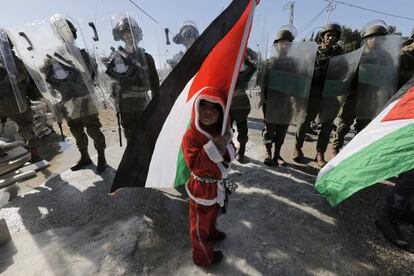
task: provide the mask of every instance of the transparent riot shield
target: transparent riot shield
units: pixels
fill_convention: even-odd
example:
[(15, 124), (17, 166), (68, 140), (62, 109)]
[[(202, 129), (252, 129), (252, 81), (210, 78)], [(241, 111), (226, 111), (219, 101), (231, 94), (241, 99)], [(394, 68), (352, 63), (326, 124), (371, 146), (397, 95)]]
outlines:
[(204, 29), (204, 24), (193, 19), (177, 19), (177, 20), (165, 22), (165, 25), (157, 28), (157, 41), (158, 55), (159, 77), (162, 82), (172, 70), (179, 63), (186, 52), (200, 35)]
[(264, 96), (264, 109), (265, 119), (268, 123), (279, 124), (289, 124), (304, 114), (306, 111), (312, 79), (314, 68), (314, 63), (316, 55), (317, 45), (315, 42), (280, 42), (275, 44), (274, 51), (267, 63), (264, 85), (262, 92)]
[(97, 102), (94, 91), (92, 74), (85, 62), (84, 56), (88, 55), (86, 51), (80, 50), (75, 43), (75, 38), (66, 20), (61, 16), (55, 16), (47, 21), (40, 21), (27, 25), (11, 28), (9, 30), (10, 37), (19, 55), (22, 59), (41, 93), (50, 103), (58, 121), (64, 118), (67, 120), (73, 120), (89, 116), (98, 113)]
[(343, 102), (350, 91), (351, 85), (355, 77), (358, 67), (364, 48), (363, 46), (361, 48), (343, 55), (335, 56), (330, 59), (324, 85), (320, 110), (318, 117), (318, 122), (323, 123), (333, 121), (336, 117), (340, 109)]
[(363, 119), (373, 119), (396, 91), (398, 83), (398, 72), (400, 52), (402, 43), (402, 39), (400, 35), (388, 35), (384, 36), (375, 36), (364, 39), (363, 44), (365, 48), (360, 61), (358, 79), (357, 113), (357, 117)]
[(0, 114), (6, 115), (9, 114), (14, 114), (23, 113), (27, 108), (27, 103), (24, 92), (21, 88), (21, 83), (26, 80), (27, 73), (23, 65), (13, 52), (6, 32), (4, 29), (0, 29)]
[(158, 93), (159, 81), (158, 76), (153, 57), (143, 48), (144, 44), (144, 34), (136, 19), (127, 14), (118, 14), (116, 15), (106, 14), (97, 17), (96, 22), (90, 22), (89, 25), (94, 33), (94, 46), (98, 64), (98, 74), (97, 78), (101, 86), (106, 93), (106, 97), (116, 109), (118, 113), (140, 112), (144, 110), (154, 96)]

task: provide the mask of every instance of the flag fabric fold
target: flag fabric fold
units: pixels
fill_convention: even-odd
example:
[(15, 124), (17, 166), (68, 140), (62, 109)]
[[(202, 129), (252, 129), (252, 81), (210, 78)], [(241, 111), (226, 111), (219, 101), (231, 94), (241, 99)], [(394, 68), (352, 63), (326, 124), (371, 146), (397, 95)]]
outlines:
[(336, 157), (332, 160), (319, 172), (315, 186), (318, 191), (325, 197), (333, 207), (360, 190), (399, 174), (408, 170), (414, 168), (414, 76), (388, 103), (376, 118), (362, 131), (351, 140)]
[(228, 100), (227, 105), (229, 106), (246, 47), (253, 19), (254, 11), (257, 1), (253, 0), (235, 0), (208, 27), (185, 54), (181, 60), (160, 86), (159, 96), (153, 99), (143, 113), (133, 139), (128, 145), (119, 166), (111, 190), (111, 194), (122, 187), (156, 187), (160, 188), (175, 187), (185, 184), (189, 177), (190, 173), (185, 163), (181, 149), (182, 138), (189, 126), (191, 119), (192, 107), (197, 95), (202, 94), (204, 89), (209, 86), (219, 88), (227, 93)]

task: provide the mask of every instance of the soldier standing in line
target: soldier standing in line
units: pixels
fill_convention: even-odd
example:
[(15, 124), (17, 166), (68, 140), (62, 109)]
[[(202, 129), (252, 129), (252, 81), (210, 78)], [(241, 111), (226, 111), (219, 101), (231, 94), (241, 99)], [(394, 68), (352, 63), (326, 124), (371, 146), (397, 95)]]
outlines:
[[(16, 57), (12, 50), (13, 46), (10, 41), (4, 29), (0, 29), (0, 115), (1, 123), (4, 124), (8, 118), (15, 122), (18, 126), (18, 132), (22, 138), (26, 140), (31, 154), (31, 162), (36, 162), (41, 159), (38, 148), (38, 139), (35, 134), (33, 127), (33, 113), (30, 107), (30, 102), (27, 95), (33, 95), (36, 89), (22, 61)], [(0, 149), (0, 157), (7, 155), (7, 154), (4, 150)]]
[(250, 100), (246, 92), (246, 90), (251, 79), (255, 73), (257, 69), (257, 64), (258, 62), (257, 55), (251, 48), (247, 48), (243, 63), (240, 71), (237, 83), (235, 89), (230, 110), (230, 118), (232, 123), (236, 122), (238, 134), (237, 139), (240, 144), (237, 154), (236, 159), (238, 161), (243, 161), (245, 156), (246, 144), (248, 140), (248, 129), (247, 118), (251, 110)]
[[(302, 150), (303, 144), (311, 121), (315, 119), (318, 114), (320, 107), (325, 77), (328, 69), (329, 61), (331, 57), (343, 54), (344, 51), (338, 43), (343, 28), (337, 24), (329, 24), (324, 27), (322, 34), (321, 32), (322, 41), (318, 46), (317, 54), (315, 62), (315, 67), (309, 101), (307, 109), (306, 115), (301, 118), (296, 131), (296, 143), (293, 158), (294, 162), (301, 162), (304, 156)], [(317, 152), (315, 159), (319, 167), (323, 167), (327, 163), (324, 156), (330, 138), (330, 134), (333, 128), (333, 124), (330, 122), (326, 122), (321, 125), (321, 130), (319, 134), (316, 148)]]
[(132, 18), (127, 15), (119, 15), (113, 17), (113, 37), (114, 41), (121, 41), (125, 43), (124, 47), (119, 45), (118, 49), (112, 48), (112, 52), (110, 56), (102, 59), (106, 69), (106, 74), (113, 80), (112, 87), (112, 94), (115, 101), (117, 110), (120, 115), (125, 136), (128, 142), (132, 139), (137, 125), (146, 107), (153, 98), (157, 97), (159, 90), (159, 80), (153, 57), (137, 44), (143, 39), (143, 33), (137, 22)]
[(363, 41), (364, 51), (362, 55), (357, 76), (343, 105), (339, 117), (339, 122), (338, 127), (334, 134), (332, 143), (333, 153), (335, 156), (340, 151), (344, 144), (345, 136), (356, 119), (355, 129), (357, 133), (363, 130), (372, 120), (396, 90), (397, 79), (397, 70), (398, 62), (394, 61), (392, 55), (396, 56), (400, 54), (401, 38), (397, 36), (387, 36), (388, 33), (385, 22), (380, 21), (369, 22), (363, 29), (361, 33)]
[[(102, 127), (98, 115), (98, 109), (91, 96), (94, 91), (90, 84), (94, 78), (94, 65), (91, 58), (85, 49), (80, 49), (74, 44), (77, 37), (77, 30), (71, 21), (67, 20), (65, 15), (57, 14), (51, 18), (51, 24), (56, 36), (62, 41), (66, 50), (62, 49), (56, 49), (54, 56), (47, 57), (42, 71), (46, 74), (46, 82), (49, 83), (55, 94), (59, 93), (62, 96), (59, 105), (63, 115), (66, 120), (71, 132), (74, 137), (81, 156), (80, 160), (75, 165), (70, 168), (73, 172), (84, 168), (92, 163), (91, 159), (88, 152), (88, 138), (85, 132), (93, 139), (98, 155), (98, 162), (96, 170), (99, 173), (103, 172), (107, 166), (105, 155), (106, 144), (104, 135), (100, 129)], [(69, 56), (65, 56), (58, 54), (60, 52)], [(82, 69), (83, 73), (79, 70), (83, 67), (87, 67)]]

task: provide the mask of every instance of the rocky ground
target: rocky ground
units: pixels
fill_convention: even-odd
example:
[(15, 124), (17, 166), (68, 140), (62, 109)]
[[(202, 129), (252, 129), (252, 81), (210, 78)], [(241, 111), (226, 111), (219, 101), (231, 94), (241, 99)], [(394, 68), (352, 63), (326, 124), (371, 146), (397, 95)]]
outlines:
[[(267, 167), (262, 164), (264, 153), (261, 135), (262, 124), (257, 119), (249, 122), (250, 138), (247, 149), (248, 163), (235, 162), (232, 167), (231, 176), (241, 187), (231, 196), (228, 214), (219, 218), (218, 227), (227, 233), (228, 238), (216, 246), (226, 254), (223, 263), (211, 269), (202, 269), (193, 265), (188, 234), (188, 200), (176, 190), (158, 190), (139, 188), (121, 190), (113, 199), (106, 196), (123, 151), (117, 143), (117, 133), (112, 131), (113, 125), (105, 130), (109, 140), (108, 159), (111, 167), (102, 175), (95, 175), (94, 166), (79, 172), (72, 172), (67, 170), (71, 164), (66, 158), (72, 158), (75, 162), (77, 155), (67, 157), (67, 150), (60, 153), (58, 171), (53, 171), (53, 163), (43, 184), (37, 182), (30, 188), (19, 190), (15, 198), (0, 210), (0, 218), (6, 218), (13, 240), (0, 249), (0, 274), (5, 275), (259, 275), (414, 275), (414, 255), (397, 249), (388, 243), (377, 230), (373, 224), (392, 182), (381, 183), (362, 191), (335, 208), (331, 208), (323, 198), (314, 190), (313, 185), (318, 171), (313, 161), (315, 144), (310, 141), (305, 143), (305, 154), (308, 158), (305, 164), (294, 163), (291, 159), (294, 129), (290, 129), (282, 154), (290, 164), (286, 168)], [(405, 225), (404, 230), (414, 246), (414, 228)]]

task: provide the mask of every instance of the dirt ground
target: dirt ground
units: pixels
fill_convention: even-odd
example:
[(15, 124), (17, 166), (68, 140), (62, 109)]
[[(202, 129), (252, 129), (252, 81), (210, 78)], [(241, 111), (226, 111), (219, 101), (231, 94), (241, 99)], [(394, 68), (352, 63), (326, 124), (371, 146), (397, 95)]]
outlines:
[[(110, 146), (108, 150), (109, 169), (103, 175), (95, 175), (94, 166), (79, 172), (66, 171), (72, 163), (65, 159), (70, 152), (75, 162), (77, 155), (65, 149), (54, 156), (49, 172), (55, 177), (48, 177), (44, 183), (35, 183), (31, 190), (19, 190), (16, 198), (0, 210), (0, 218), (5, 218), (14, 240), (0, 249), (0, 274), (5, 275), (248, 275), (414, 275), (414, 255), (400, 250), (389, 244), (375, 227), (374, 223), (392, 183), (388, 182), (375, 185), (358, 193), (334, 209), (316, 192), (313, 186), (318, 170), (312, 160), (315, 154), (315, 136), (305, 144), (304, 152), (307, 158), (304, 164), (294, 163), (291, 159), (295, 129), (290, 128), (282, 153), (290, 165), (286, 167), (268, 167), (263, 165), (264, 148), (262, 142), (261, 131), (263, 126), (257, 118), (249, 122), (250, 139), (247, 148), (248, 162), (232, 164), (231, 178), (241, 186), (231, 197), (228, 214), (219, 218), (218, 228), (226, 232), (228, 238), (216, 246), (226, 254), (223, 263), (210, 269), (202, 269), (193, 265), (188, 234), (188, 203), (186, 197), (174, 190), (159, 190), (139, 188), (122, 190), (112, 199), (107, 194), (123, 151), (117, 144), (117, 134), (114, 127), (115, 118), (103, 114), (103, 127)], [(414, 246), (414, 228), (405, 224), (403, 229), (410, 241)]]
[[(34, 177), (8, 187), (4, 190), (10, 193), (12, 199), (17, 196), (23, 194), (29, 190), (41, 184), (50, 178), (67, 170), (77, 162), (80, 156), (76, 146), (75, 141), (71, 134), (66, 122), (63, 122), (62, 127), (65, 141), (63, 142), (58, 125), (54, 123), (53, 128), (55, 132), (47, 136), (41, 140), (39, 148), (42, 158), (50, 162), (49, 167), (37, 173), (36, 177)], [(105, 136), (107, 147), (117, 144), (119, 145), (119, 140), (116, 116), (112, 110), (104, 110), (100, 112), (99, 116), (102, 126), (102, 131)], [(96, 155), (92, 140), (89, 138), (89, 152), (91, 156)], [(125, 149), (126, 142), (123, 139), (123, 149)]]

